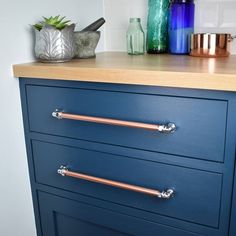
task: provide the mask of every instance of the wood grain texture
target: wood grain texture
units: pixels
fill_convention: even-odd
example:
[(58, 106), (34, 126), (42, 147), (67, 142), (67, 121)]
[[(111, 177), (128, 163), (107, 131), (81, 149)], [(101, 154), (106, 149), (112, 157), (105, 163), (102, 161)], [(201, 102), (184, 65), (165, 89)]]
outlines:
[(82, 60), (72, 60), (71, 62), (54, 64), (44, 63), (33, 63), (13, 65), (14, 75), (16, 77), (52, 79), (107, 83), (157, 86), (200, 89), (231, 91), (236, 91), (236, 56), (232, 56), (228, 58), (211, 59), (203, 58), (195, 58), (187, 56), (157, 55), (130, 56), (125, 53), (119, 52), (107, 52), (97, 54), (97, 58)]

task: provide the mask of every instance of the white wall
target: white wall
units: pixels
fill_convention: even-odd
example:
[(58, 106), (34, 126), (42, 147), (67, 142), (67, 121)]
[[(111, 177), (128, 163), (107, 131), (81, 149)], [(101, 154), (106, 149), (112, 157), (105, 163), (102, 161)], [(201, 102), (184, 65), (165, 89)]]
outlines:
[[(104, 0), (104, 5), (105, 17), (107, 21), (106, 28), (106, 51), (126, 51), (126, 41), (125, 37), (129, 22), (129, 17), (140, 17), (142, 20), (142, 25), (144, 29), (146, 29), (147, 21), (148, 4), (148, 0)], [(212, 32), (212, 33), (216, 32), (236, 34), (236, 0), (195, 0), (196, 7), (195, 28), (195, 32)], [(236, 39), (232, 44), (231, 48), (231, 52), (236, 55)]]
[[(33, 60), (32, 51), (32, 37), (29, 24), (32, 24), (43, 15), (47, 16), (59, 14), (68, 16), (72, 21), (79, 22), (78, 29), (82, 27), (103, 15), (103, 4), (102, 0), (68, 0), (64, 1), (52, 0), (1, 0), (1, 10), (0, 19), (2, 23), (0, 33), (0, 128), (0, 235), (9, 236), (32, 236), (36, 235), (35, 230), (30, 188), (28, 175), (26, 155), (23, 132), (20, 99), (18, 84), (18, 79), (13, 78), (11, 64), (26, 62)], [(98, 49), (103, 50), (103, 39)]]

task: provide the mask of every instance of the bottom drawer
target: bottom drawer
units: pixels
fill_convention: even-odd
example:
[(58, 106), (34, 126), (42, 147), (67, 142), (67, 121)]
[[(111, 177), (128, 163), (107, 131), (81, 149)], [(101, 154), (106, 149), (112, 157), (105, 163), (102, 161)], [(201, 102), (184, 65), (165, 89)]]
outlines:
[(38, 194), (41, 219), (42, 233), (45, 236), (118, 236), (134, 235), (147, 236), (152, 235), (171, 236), (197, 236), (198, 234), (192, 233), (147, 221), (101, 208), (72, 200), (67, 199), (42, 192), (39, 192)]
[[(34, 140), (32, 143), (34, 159), (36, 182), (46, 185), (77, 193), (104, 200), (152, 213), (210, 227), (215, 228), (219, 228), (221, 202), (222, 178), (221, 174), (165, 164), (136, 159), (128, 157), (111, 154), (98, 151), (94, 151), (38, 141)], [(67, 167), (74, 172), (98, 177), (142, 187), (157, 190), (174, 189), (174, 197), (166, 200), (144, 194), (91, 182), (67, 176), (63, 177), (57, 173), (57, 169), (62, 165)]]

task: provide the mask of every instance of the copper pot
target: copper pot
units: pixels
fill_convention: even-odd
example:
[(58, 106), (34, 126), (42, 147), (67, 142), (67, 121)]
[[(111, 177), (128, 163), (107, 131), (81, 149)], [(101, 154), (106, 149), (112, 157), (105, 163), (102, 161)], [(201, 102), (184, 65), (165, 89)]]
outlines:
[(206, 33), (203, 33), (199, 34), (192, 34), (191, 37), (191, 47), (190, 54), (191, 56), (200, 57), (216, 58), (217, 57), (228, 57), (230, 54), (229, 49), (230, 43), (236, 36), (231, 36), (231, 34), (218, 34)]

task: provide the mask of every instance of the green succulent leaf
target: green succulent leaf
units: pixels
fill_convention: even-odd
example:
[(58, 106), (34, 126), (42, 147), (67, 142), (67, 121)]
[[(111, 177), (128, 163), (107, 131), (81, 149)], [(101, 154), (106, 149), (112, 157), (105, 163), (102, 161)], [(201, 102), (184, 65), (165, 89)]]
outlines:
[(33, 25), (36, 29), (40, 31), (42, 29), (43, 25), (41, 24), (36, 24), (34, 25)]
[(65, 28), (65, 27), (70, 25), (69, 23), (72, 21), (68, 20), (62, 21), (66, 18), (65, 16), (61, 17), (62, 16), (59, 15), (55, 16), (56, 17), (51, 16), (48, 18), (43, 16), (44, 21), (41, 21), (35, 24), (34, 27), (38, 30), (40, 31), (43, 27), (43, 26), (47, 24), (48, 25), (50, 25), (56, 28), (57, 29), (61, 30)]
[(60, 22), (64, 20), (66, 17), (64, 16), (60, 18), (62, 19), (59, 19), (60, 15), (58, 18), (58, 19)]

